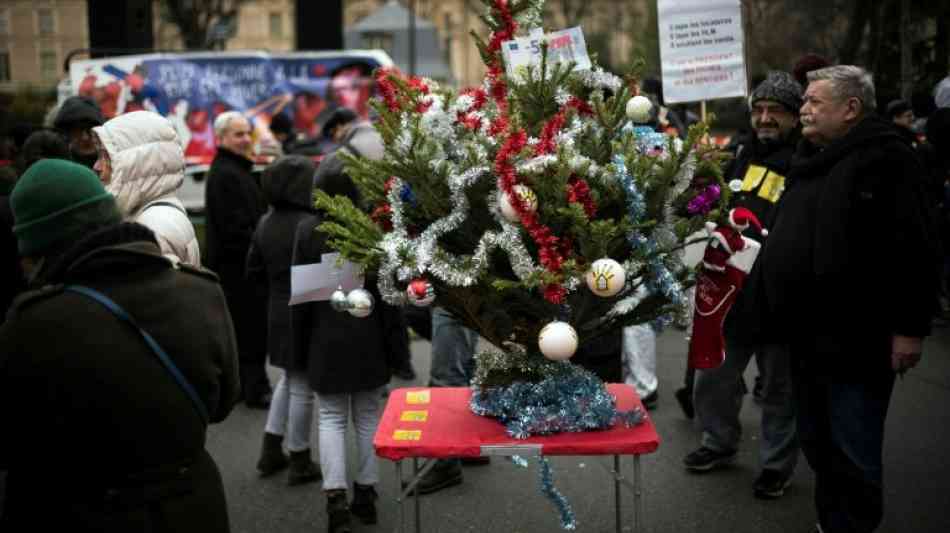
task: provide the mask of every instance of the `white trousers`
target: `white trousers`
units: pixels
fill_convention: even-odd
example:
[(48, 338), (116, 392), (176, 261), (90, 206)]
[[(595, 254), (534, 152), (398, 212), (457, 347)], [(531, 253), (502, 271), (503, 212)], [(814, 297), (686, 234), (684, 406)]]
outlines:
[(656, 336), (652, 327), (648, 324), (630, 326), (623, 329), (623, 374), (625, 383), (634, 387), (641, 398), (648, 396), (657, 390), (658, 384), (656, 373)]
[(306, 374), (286, 370), (274, 390), (265, 428), (268, 433), (285, 436), (286, 449), (291, 452), (299, 452), (310, 448), (310, 438), (312, 427), (314, 394), (310, 387)]
[(362, 485), (376, 485), (379, 480), (378, 465), (373, 445), (373, 440), (382, 411), (382, 388), (377, 388), (372, 390), (340, 394), (318, 395), (319, 405), (319, 431), (320, 461), (323, 474), (323, 487), (324, 491), (348, 488), (346, 472), (346, 429), (351, 413), (356, 435), (357, 465), (356, 482)]

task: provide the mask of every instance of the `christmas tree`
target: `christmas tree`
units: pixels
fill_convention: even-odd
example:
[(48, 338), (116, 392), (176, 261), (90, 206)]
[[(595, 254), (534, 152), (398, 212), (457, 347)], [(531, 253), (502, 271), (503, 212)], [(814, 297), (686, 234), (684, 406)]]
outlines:
[[(580, 376), (565, 362), (579, 345), (628, 325), (666, 321), (685, 304), (683, 291), (692, 281), (692, 273), (680, 260), (687, 238), (716, 218), (730, 191), (723, 187), (717, 152), (700, 142), (707, 130), (703, 124), (692, 127), (685, 141), (668, 137), (640, 124), (649, 120), (650, 101), (637, 94), (636, 72), (622, 78), (594, 66), (582, 70), (574, 64), (548, 60), (548, 46), (542, 42), (540, 63), (512, 71), (505, 66), (502, 44), (539, 27), (543, 1), (483, 0), (488, 10), (483, 18), (491, 32), (487, 41), (475, 37), (488, 71), (482, 86), (456, 92), (425, 79), (404, 76), (391, 67), (377, 71), (379, 130), (387, 147), (384, 159), (375, 162), (345, 154), (347, 172), (360, 189), (365, 206), (316, 192), (316, 206), (329, 214), (319, 230), (329, 234), (329, 243), (376, 278), (383, 300), (392, 305), (439, 305), (491, 343), (495, 349), (478, 355), (476, 385), (481, 389), (507, 391), (553, 378), (556, 384)], [(569, 421), (555, 426), (521, 425), (518, 436), (577, 428), (579, 423)]]

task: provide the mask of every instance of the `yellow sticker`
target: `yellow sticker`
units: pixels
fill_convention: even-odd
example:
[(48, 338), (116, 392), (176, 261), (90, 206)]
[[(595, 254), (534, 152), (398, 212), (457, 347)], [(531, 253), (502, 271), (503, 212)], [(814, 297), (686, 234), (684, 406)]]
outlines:
[(408, 404), (430, 404), (430, 390), (422, 390), (418, 391), (407, 391), (406, 402)]
[(783, 176), (770, 172), (758, 192), (758, 196), (773, 203), (777, 202), (784, 190), (785, 179)]
[(400, 441), (417, 441), (421, 440), (422, 432), (421, 430), (395, 430), (393, 436), (393, 440)]
[(760, 184), (768, 171), (767, 168), (757, 165), (751, 164), (748, 168), (743, 180), (742, 187), (742, 191), (752, 191)]
[(404, 411), (401, 415), (400, 420), (404, 422), (427, 422), (428, 410), (421, 410), (419, 411)]

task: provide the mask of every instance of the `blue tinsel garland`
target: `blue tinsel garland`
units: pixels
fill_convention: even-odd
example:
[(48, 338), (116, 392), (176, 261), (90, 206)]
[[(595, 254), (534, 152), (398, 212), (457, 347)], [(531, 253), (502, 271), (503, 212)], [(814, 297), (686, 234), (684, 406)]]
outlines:
[[(618, 411), (614, 399), (601, 380), (588, 371), (574, 365), (565, 364), (562, 370), (536, 383), (517, 382), (507, 387), (492, 387), (475, 390), (470, 401), (470, 409), (477, 415), (495, 417), (505, 425), (509, 435), (521, 439), (531, 436), (563, 432), (577, 432), (608, 428), (618, 423), (632, 428), (644, 420), (644, 412), (638, 408), (625, 412)], [(552, 470), (547, 458), (540, 457), (541, 491), (558, 509), (562, 529), (576, 530), (576, 519), (568, 500), (554, 487)], [(524, 459), (513, 456), (512, 461), (517, 465), (524, 466)]]

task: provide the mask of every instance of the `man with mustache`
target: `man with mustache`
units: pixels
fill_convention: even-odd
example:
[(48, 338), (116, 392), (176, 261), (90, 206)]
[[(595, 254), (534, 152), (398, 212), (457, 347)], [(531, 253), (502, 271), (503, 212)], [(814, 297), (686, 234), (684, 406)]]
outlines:
[[(754, 355), (762, 380), (761, 406), (762, 414), (760, 448), (761, 473), (752, 486), (754, 497), (775, 500), (783, 495), (795, 468), (799, 450), (795, 427), (795, 408), (790, 380), (788, 348), (778, 343), (758, 343), (744, 337), (741, 332), (726, 331), (726, 360), (719, 368), (696, 370), (693, 398), (696, 416), (702, 429), (701, 446), (683, 459), (685, 467), (692, 472), (706, 472), (732, 463), (736, 457), (742, 429), (738, 418), (745, 389), (742, 375)], [(753, 92), (749, 100), (752, 132), (747, 136), (740, 136), (735, 145), (735, 156), (725, 173), (725, 179), (734, 192), (733, 207), (746, 207), (767, 225), (785, 186), (785, 180), (799, 133), (798, 109), (802, 103), (802, 88), (789, 73), (774, 70)], [(748, 232), (750, 238), (761, 239), (759, 234)], [(741, 305), (741, 294), (735, 305)]]

